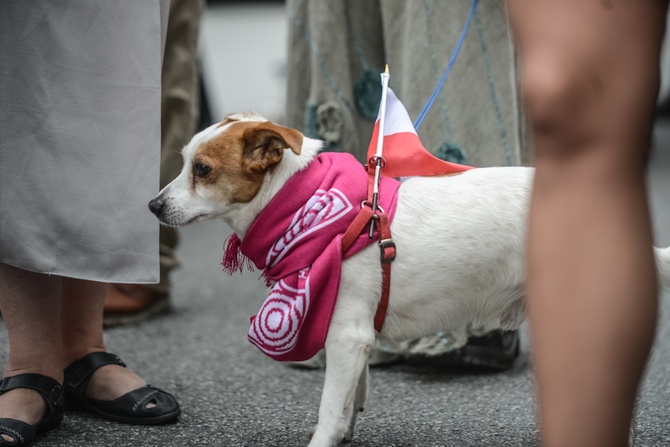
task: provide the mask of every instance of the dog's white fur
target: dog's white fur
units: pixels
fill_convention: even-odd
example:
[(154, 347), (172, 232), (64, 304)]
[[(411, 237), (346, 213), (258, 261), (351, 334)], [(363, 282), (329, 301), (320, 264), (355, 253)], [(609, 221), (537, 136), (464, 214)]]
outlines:
[[(367, 393), (368, 371), (367, 360), (376, 336), (386, 341), (402, 341), (474, 323), (510, 329), (517, 328), (524, 319), (524, 252), (525, 224), (533, 170), (523, 167), (478, 168), (456, 175), (407, 179), (401, 186), (397, 211), (390, 230), (397, 247), (397, 257), (392, 266), (390, 302), (385, 323), (380, 334), (375, 334), (373, 319), (380, 298), (382, 277), (379, 248), (374, 244), (343, 262), (339, 294), (326, 341), (327, 365), (318, 422), (309, 445), (313, 447), (332, 446), (352, 438), (357, 415), (363, 408)], [(316, 156), (322, 146), (322, 142), (304, 137), (296, 131), (278, 126), (253, 113), (233, 115), (196, 135), (183, 151), (184, 167), (179, 176), (162, 190), (149, 206), (163, 224), (176, 226), (216, 217), (223, 218), (241, 239), (256, 217), (293, 174), (302, 169)], [(665, 286), (670, 285), (670, 249), (656, 249), (660, 274)], [(233, 199), (241, 187), (249, 189), (249, 199), (241, 202)], [(255, 178), (249, 183), (238, 181), (236, 169)], [(266, 135), (260, 139), (253, 137), (258, 126)], [(200, 177), (204, 171), (198, 165), (213, 169)]]

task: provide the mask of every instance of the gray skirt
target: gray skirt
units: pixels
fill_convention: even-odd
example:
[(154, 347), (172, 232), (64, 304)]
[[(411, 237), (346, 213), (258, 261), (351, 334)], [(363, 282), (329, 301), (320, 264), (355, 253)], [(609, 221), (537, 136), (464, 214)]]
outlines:
[(169, 0), (75, 0), (47, 1), (6, 0), (0, 7), (0, 262), (35, 272), (106, 282), (149, 283), (158, 281), (158, 221), (147, 209), (147, 202), (157, 193), (159, 182), (160, 132), (160, 93), (162, 53)]

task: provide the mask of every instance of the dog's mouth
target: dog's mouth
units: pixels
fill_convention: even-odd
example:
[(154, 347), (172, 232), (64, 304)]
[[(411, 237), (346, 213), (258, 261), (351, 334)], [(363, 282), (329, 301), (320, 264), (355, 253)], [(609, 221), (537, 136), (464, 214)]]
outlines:
[(192, 217), (187, 220), (183, 220), (172, 218), (168, 216), (160, 220), (161, 224), (165, 226), (172, 227), (179, 227), (184, 226), (206, 219), (207, 217), (206, 213), (202, 213)]

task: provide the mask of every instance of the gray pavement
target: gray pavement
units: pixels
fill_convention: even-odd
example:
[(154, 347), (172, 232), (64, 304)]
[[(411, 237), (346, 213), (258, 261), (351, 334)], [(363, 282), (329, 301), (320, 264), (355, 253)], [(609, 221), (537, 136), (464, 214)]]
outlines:
[[(41, 437), (39, 446), (299, 446), (307, 444), (306, 432), (315, 424), (324, 372), (289, 368), (267, 358), (246, 340), (248, 318), (257, 311), (266, 291), (255, 272), (230, 277), (221, 272), (222, 245), (229, 232), (224, 223), (211, 221), (183, 228), (179, 255), (183, 264), (174, 276), (174, 312), (141, 324), (106, 330), (107, 346), (153, 384), (175, 393), (183, 408), (183, 414), (178, 423), (161, 427), (141, 427), (112, 423), (79, 413), (69, 413), (61, 427)], [(474, 373), (427, 366), (395, 365), (371, 370), (370, 398), (350, 447), (538, 446), (534, 398), (527, 335), (524, 329), (522, 352), (511, 370), (501, 373)], [(668, 383), (670, 364), (670, 298), (666, 292), (662, 299), (662, 312), (656, 345), (640, 395), (635, 425), (637, 447), (670, 446), (670, 390)], [(655, 131), (657, 146), (650, 168), (651, 197), (658, 245), (670, 245), (670, 121), (662, 121)], [(8, 343), (4, 325), (0, 325), (0, 362), (5, 363)]]

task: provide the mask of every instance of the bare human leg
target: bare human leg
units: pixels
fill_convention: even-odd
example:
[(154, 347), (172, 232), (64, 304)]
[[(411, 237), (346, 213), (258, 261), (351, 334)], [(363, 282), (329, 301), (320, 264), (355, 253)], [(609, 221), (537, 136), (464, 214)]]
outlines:
[(508, 13), (522, 63), (522, 93), (531, 129), (537, 170), (531, 206), (528, 241), (528, 297), (543, 444), (547, 446), (627, 446), (635, 398), (653, 339), (657, 314), (657, 291), (651, 229), (645, 183), (645, 166), (658, 83), (658, 61), (665, 23), (667, 1), (651, 0), (635, 2), (611, 0), (508, 0)]
[[(61, 278), (31, 272), (0, 263), (0, 305), (9, 337), (9, 357), (3, 376), (7, 377), (25, 373), (37, 373), (53, 378), (62, 384), (62, 348), (60, 336), (60, 296)], [(35, 391), (19, 387), (0, 396), (0, 417), (17, 419), (35, 426), (45, 415), (46, 405), (42, 397)], [(8, 442), (13, 442), (12, 438), (7, 435), (1, 435)]]
[[(62, 311), (61, 315), (62, 327), (62, 337), (65, 351), (63, 367), (92, 352), (105, 351), (103, 332), (103, 315), (104, 303), (107, 291), (107, 284), (103, 283), (67, 278), (63, 278)], [(100, 400), (110, 400), (115, 399), (128, 392), (146, 385), (145, 381), (129, 369), (116, 365), (106, 365), (95, 371), (86, 391), (88, 397)]]

